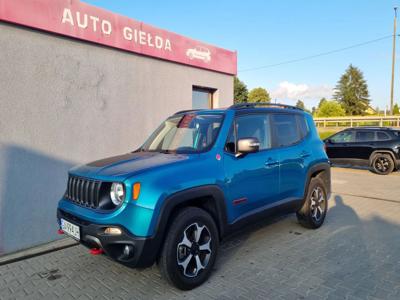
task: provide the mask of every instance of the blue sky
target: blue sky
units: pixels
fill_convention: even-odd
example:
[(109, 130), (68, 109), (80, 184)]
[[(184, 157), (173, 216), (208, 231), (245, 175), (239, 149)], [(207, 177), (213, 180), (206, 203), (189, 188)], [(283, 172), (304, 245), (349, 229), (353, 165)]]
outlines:
[[(238, 51), (238, 60), (239, 78), (247, 84), (250, 89), (259, 86), (264, 87), (280, 102), (293, 103), (298, 99), (302, 99), (308, 108), (316, 105), (321, 97), (331, 97), (333, 88), (340, 76), (351, 62), (362, 70), (368, 83), (373, 107), (379, 106), (382, 110), (389, 103), (390, 89), (392, 38), (345, 51), (300, 62), (247, 72), (241, 70), (278, 63), (353, 45), (393, 34), (393, 6), (400, 5), (400, 1), (386, 0), (341, 0), (329, 1), (305, 0), (301, 1), (287, 0), (264, 1), (260, 0), (238, 1), (229, 0), (165, 1), (85, 0), (87, 2), (150, 24), (225, 48)], [(400, 60), (396, 59), (395, 102), (400, 103)], [(400, 56), (400, 40), (398, 39), (397, 56)]]

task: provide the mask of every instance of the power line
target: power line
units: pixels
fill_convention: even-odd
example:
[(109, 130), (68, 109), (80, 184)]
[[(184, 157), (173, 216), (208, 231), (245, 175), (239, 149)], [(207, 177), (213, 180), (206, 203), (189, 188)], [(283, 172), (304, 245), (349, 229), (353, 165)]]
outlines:
[(284, 61), (278, 63), (267, 65), (239, 70), (238, 73), (253, 71), (284, 65), (298, 62), (315, 58), (332, 54), (358, 47), (373, 43), (393, 37), (393, 35), (388, 35), (379, 38), (367, 41), (349, 46), (317, 54), (303, 57), (295, 59)]

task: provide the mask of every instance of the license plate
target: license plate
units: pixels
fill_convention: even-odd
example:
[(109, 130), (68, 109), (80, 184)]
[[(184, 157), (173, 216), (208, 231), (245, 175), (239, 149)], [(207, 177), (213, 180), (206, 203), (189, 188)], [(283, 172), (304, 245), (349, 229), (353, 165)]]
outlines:
[(80, 230), (79, 226), (77, 226), (63, 219), (61, 219), (61, 228), (64, 232), (65, 233), (75, 239), (80, 240)]

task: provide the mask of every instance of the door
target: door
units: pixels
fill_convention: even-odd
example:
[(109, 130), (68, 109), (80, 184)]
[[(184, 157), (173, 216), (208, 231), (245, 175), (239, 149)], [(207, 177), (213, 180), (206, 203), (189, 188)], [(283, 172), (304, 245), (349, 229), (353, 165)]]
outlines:
[(309, 129), (303, 115), (283, 113), (271, 115), (271, 127), (273, 131), (273, 147), (278, 149), (280, 157), (280, 199), (282, 202), (295, 201), (303, 198), (307, 173), (307, 167), (311, 160), (312, 150), (305, 140), (308, 135), (308, 131)]
[(355, 142), (350, 144), (349, 147), (348, 151), (349, 153), (349, 157), (353, 159), (368, 160), (373, 151), (375, 144), (375, 132), (370, 130), (357, 130), (355, 133)]
[(327, 153), (328, 157), (332, 160), (340, 160), (344, 159), (349, 158), (349, 153), (348, 148), (354, 141), (354, 131), (350, 130), (346, 130), (338, 133), (331, 137), (327, 143)]
[[(270, 205), (278, 199), (279, 195), (279, 151), (271, 148), (271, 134), (269, 122), (269, 117), (265, 114), (249, 114), (236, 117), (226, 144), (224, 158), (225, 175), (228, 194), (227, 201), (230, 208), (230, 220), (231, 222), (243, 215), (254, 212)], [(236, 150), (237, 140), (243, 138), (257, 138), (260, 143), (260, 151), (237, 157)]]

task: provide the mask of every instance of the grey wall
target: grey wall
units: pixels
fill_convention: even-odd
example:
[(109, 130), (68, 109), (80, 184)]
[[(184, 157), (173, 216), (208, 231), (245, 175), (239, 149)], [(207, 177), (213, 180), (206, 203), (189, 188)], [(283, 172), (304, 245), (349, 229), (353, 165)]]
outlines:
[(0, 22), (0, 255), (56, 239), (56, 205), (65, 188), (67, 170), (73, 165), (132, 150), (139, 146), (163, 119), (178, 110), (191, 108), (192, 85), (216, 88), (217, 106), (229, 106), (233, 101), (233, 80), (231, 76), (158, 60), (19, 27)]

